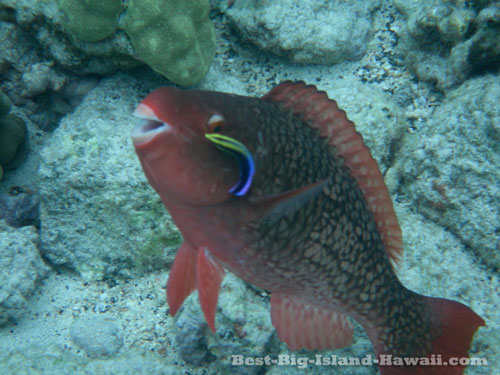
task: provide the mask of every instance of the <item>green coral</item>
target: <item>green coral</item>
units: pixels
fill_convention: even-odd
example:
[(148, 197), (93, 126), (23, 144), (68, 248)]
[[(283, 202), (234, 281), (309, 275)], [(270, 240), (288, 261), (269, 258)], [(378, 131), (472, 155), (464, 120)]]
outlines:
[[(209, 18), (210, 5), (208, 0), (130, 0), (123, 5), (121, 0), (59, 0), (59, 8), (62, 13), (62, 24), (69, 33), (78, 39), (89, 42), (97, 42), (114, 34), (118, 28), (123, 28), (129, 37), (138, 57), (159, 73), (176, 83), (185, 86), (190, 86), (199, 82), (207, 73), (215, 54), (215, 29)], [(127, 8), (123, 16), (123, 22), (119, 23), (120, 15), (126, 6)]]
[(59, 8), (63, 13), (63, 26), (74, 36), (84, 41), (91, 42), (95, 42), (106, 38), (114, 34), (117, 28), (118, 21), (118, 17), (122, 10), (122, 0), (60, 0)]
[(190, 86), (199, 82), (207, 73), (215, 54), (215, 29), (209, 18), (209, 0), (188, 1), (178, 0), (130, 0), (124, 19), (123, 26), (139, 56), (156, 71), (173, 81), (181, 85)]
[(23, 152), (27, 131), (26, 125), (22, 119), (14, 115), (8, 113), (11, 105), (9, 98), (0, 91), (0, 181), (3, 175), (3, 167), (14, 160), (19, 154)]

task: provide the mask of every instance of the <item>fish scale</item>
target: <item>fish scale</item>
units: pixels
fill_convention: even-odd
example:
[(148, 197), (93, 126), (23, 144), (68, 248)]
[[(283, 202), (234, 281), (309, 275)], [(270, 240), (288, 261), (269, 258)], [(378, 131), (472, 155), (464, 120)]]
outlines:
[[(474, 332), (485, 322), (468, 307), (454, 301), (420, 295), (405, 288), (395, 276), (393, 265), (403, 253), (401, 233), (389, 194), (377, 165), (351, 121), (325, 93), (301, 82), (283, 82), (260, 99), (208, 91), (190, 90), (185, 91), (170, 87), (159, 88), (143, 100), (135, 112), (146, 121), (133, 130), (133, 143), (148, 180), (161, 197), (184, 239), (170, 271), (167, 287), (167, 299), (171, 315), (175, 315), (187, 296), (196, 288), (203, 313), (210, 328), (214, 333), (217, 300), (225, 268), (245, 280), (271, 292), (271, 319), (280, 337), (291, 349), (333, 349), (349, 345), (352, 341), (353, 328), (347, 317), (352, 317), (362, 325), (372, 342), (377, 356), (388, 355), (429, 361), (433, 356), (440, 356), (444, 362), (453, 357), (466, 357)], [(458, 375), (463, 373), (463, 365), (441, 366), (419, 363), (415, 364), (379, 365), (381, 375)], [(246, 186), (243, 190), (234, 190), (234, 186)]]

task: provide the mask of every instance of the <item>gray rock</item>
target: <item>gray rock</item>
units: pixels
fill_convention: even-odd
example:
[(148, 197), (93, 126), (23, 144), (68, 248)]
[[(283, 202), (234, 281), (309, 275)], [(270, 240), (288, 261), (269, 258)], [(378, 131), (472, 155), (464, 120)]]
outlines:
[(354, 80), (341, 80), (334, 83), (329, 83), (327, 88), (328, 96), (336, 101), (340, 109), (344, 110), (350, 120), (354, 122), (357, 130), (363, 137), (365, 143), (370, 150), (372, 155), (377, 162), (382, 173), (384, 173), (391, 164), (394, 154), (398, 152), (401, 142), (405, 135), (408, 124), (405, 120), (400, 106), (395, 102), (394, 97), (371, 85), (364, 85)]
[(70, 334), (73, 342), (81, 348), (91, 358), (111, 356), (117, 353), (123, 347), (123, 335), (121, 329), (113, 322), (103, 317), (82, 317), (75, 321), (71, 328)]
[(176, 323), (179, 328), (176, 338), (177, 350), (182, 359), (192, 366), (205, 366), (213, 361), (217, 367), (231, 373), (246, 375), (260, 374), (263, 370), (261, 366), (233, 366), (231, 360), (233, 354), (250, 357), (263, 356), (279, 351), (281, 347), (271, 323), (268, 296), (263, 297), (263, 292), (249, 289), (245, 283), (233, 275), (228, 273), (225, 278), (221, 288), (215, 322), (216, 334), (212, 333), (206, 323), (199, 305), (196, 293), (188, 298), (177, 315)]
[(150, 270), (164, 268), (171, 259), (164, 255), (165, 249), (176, 250), (180, 243), (180, 237), (159, 198), (146, 181), (131, 143), (130, 132), (137, 121), (132, 115), (134, 108), (151, 88), (142, 86), (129, 75), (119, 75), (104, 81), (88, 94), (86, 98), (75, 111), (64, 118), (41, 152), (41, 163), (39, 171), (41, 207), (40, 211), (41, 225), (41, 251), (54, 265), (65, 265), (76, 270), (87, 280), (100, 279), (117, 275), (128, 277)]
[(360, 59), (365, 53), (370, 37), (371, 25), (373, 12), (380, 4), (379, 0), (367, 2), (360, 0), (352, 0), (337, 2), (327, 2), (319, 0), (302, 1), (298, 0), (274, 1), (236, 1), (232, 7), (226, 13), (243, 38), (250, 41), (265, 50), (286, 57), (295, 62), (319, 64), (330, 64), (350, 60)]
[(41, 2), (29, 0), (2, 0), (2, 7), (13, 10), (14, 17), (12, 21), (23, 27), (38, 43), (43, 49), (46, 56), (49, 56), (60, 64), (66, 69), (82, 74), (89, 73), (108, 74), (123, 68), (129, 68), (141, 64), (133, 58), (134, 52), (130, 42), (123, 32), (116, 33), (113, 37), (109, 38), (105, 41), (94, 43), (87, 43), (76, 39), (66, 34), (63, 24), (63, 15), (59, 8), (57, 0), (48, 0)]
[(23, 73), (22, 77), (23, 85), (26, 91), (22, 93), (23, 96), (32, 97), (43, 93), (48, 90), (58, 91), (62, 89), (66, 83), (65, 77), (56, 73), (52, 68), (54, 64), (44, 63), (36, 63), (29, 67), (27, 71)]
[(194, 309), (192, 304), (188, 304), (185, 308), (185, 310), (190, 310), (193, 314), (186, 312), (180, 315), (176, 323), (179, 329), (176, 334), (175, 339), (177, 346), (177, 351), (182, 359), (187, 363), (194, 366), (202, 366), (214, 361), (216, 357), (208, 350), (206, 337), (207, 327), (198, 311)]
[[(65, 66), (63, 70), (60, 64), (55, 62), (55, 56), (50, 57), (46, 53), (48, 46), (42, 48), (30, 31), (39, 36), (37, 32), (30, 29), (34, 25), (41, 27), (45, 24), (36, 17), (36, 21), (28, 27), (23, 27), (11, 22), (0, 22), (0, 66), (2, 70), (2, 89), (10, 98), (15, 105), (21, 107), (27, 117), (34, 122), (43, 130), (52, 130), (57, 126), (61, 114), (70, 113), (92, 86), (95, 77), (82, 76), (84, 72), (78, 67)], [(98, 72), (100, 65), (94, 62), (92, 72)], [(71, 60), (71, 53), (68, 51), (68, 59)], [(71, 74), (72, 69), (80, 74)], [(25, 11), (32, 7), (21, 7)], [(117, 71), (116, 67), (107, 71)], [(44, 59), (40, 61), (42, 54)], [(21, 9), (18, 13), (22, 13)], [(58, 36), (62, 40), (66, 40)]]
[(39, 240), (38, 234), (35, 228), (30, 226), (15, 229), (5, 224), (4, 220), (0, 220), (0, 325), (6, 324), (10, 321), (14, 321), (22, 316), (27, 306), (29, 297), (33, 294), (39, 281), (48, 273), (49, 268), (45, 265), (40, 256), (37, 247)]
[(459, 84), (471, 76), (496, 71), (500, 66), (500, 5), (492, 1), (477, 1), (472, 8), (468, 2), (454, 2), (439, 0), (434, 0), (423, 2), (419, 0), (394, 0), (395, 4), (406, 17), (406, 29), (401, 31), (401, 41), (400, 45), (408, 66), (421, 80), (432, 82), (442, 91)]
[(27, 187), (25, 188), (21, 188), (14, 194), (6, 194), (0, 193), (0, 219), (4, 219), (7, 224), (13, 227), (31, 226), (39, 227), (39, 198), (37, 192), (33, 189)]
[(458, 88), (450, 92), (442, 105), (436, 109), (434, 115), (427, 125), (406, 138), (402, 149), (407, 151), (400, 153), (394, 169), (391, 173), (396, 173), (405, 186), (403, 191), (423, 215), (448, 229), (472, 248), (487, 263), (498, 269), (500, 265), (500, 240), (499, 236), (500, 198), (500, 110), (500, 80), (498, 76), (489, 75), (484, 77), (471, 79)]
[(7, 93), (14, 104), (23, 108), (27, 116), (43, 130), (52, 131), (59, 121), (61, 115), (71, 111), (74, 107), (73, 103), (74, 99), (72, 86), (86, 87), (90, 74), (94, 79), (96, 74), (111, 74), (117, 71), (142, 65), (143, 63), (135, 59), (132, 45), (122, 30), (104, 42), (88, 43), (74, 39), (67, 33), (62, 25), (62, 13), (58, 8), (58, 0), (35, 1), (31, 0), (1, 0), (0, 5), (0, 68), (2, 72), (2, 90)]

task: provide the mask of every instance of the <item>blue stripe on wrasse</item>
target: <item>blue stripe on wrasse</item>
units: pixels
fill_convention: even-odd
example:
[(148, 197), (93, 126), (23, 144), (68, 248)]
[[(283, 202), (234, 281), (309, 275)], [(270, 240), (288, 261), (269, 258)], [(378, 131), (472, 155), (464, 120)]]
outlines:
[(234, 186), (230, 188), (228, 192), (237, 196), (242, 196), (247, 193), (251, 186), (255, 169), (254, 161), (251, 153), (242, 143), (230, 137), (216, 133), (212, 133), (208, 134), (205, 134), (205, 137), (214, 143), (217, 148), (229, 154), (237, 160), (240, 174), (240, 179)]

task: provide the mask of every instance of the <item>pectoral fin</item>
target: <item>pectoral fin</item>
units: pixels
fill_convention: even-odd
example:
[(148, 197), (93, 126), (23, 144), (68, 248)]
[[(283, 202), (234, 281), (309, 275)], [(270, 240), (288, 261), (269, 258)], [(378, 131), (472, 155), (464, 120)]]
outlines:
[(196, 284), (200, 304), (209, 328), (215, 333), (215, 317), (218, 297), (221, 283), (225, 275), (224, 269), (213, 258), (208, 249), (204, 248), (200, 248), (198, 252), (197, 263), (197, 269)]
[(169, 306), (170, 315), (174, 316), (183, 303), (186, 298), (193, 292), (196, 287), (196, 269), (198, 250), (186, 242), (184, 242), (179, 249), (177, 253), (169, 275), (166, 291), (167, 291), (167, 302)]
[(328, 184), (328, 180), (325, 179), (299, 188), (281, 193), (260, 198), (250, 198), (250, 203), (256, 206), (257, 210), (260, 214), (260, 219), (264, 219), (274, 221), (284, 215), (295, 211), (299, 209), (320, 193), (324, 187)]

